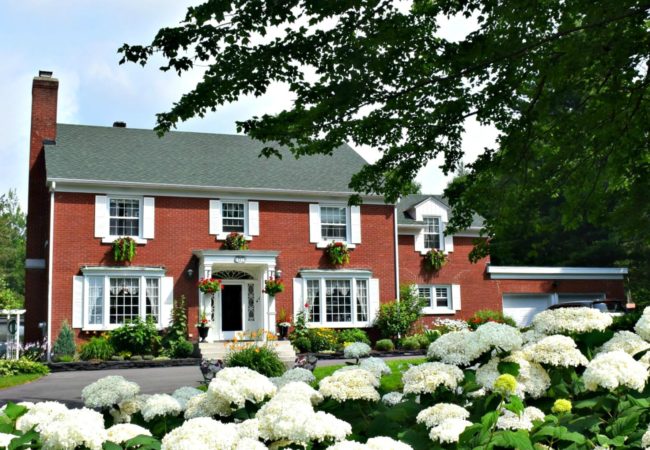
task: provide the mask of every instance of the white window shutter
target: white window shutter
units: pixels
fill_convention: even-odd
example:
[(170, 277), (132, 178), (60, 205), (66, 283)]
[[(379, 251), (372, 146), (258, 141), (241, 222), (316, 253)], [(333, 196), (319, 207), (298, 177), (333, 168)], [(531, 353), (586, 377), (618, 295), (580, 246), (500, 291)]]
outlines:
[(415, 250), (422, 253), (425, 251), (424, 242), (424, 233), (425, 232), (421, 231), (416, 234), (414, 238), (415, 242)]
[(301, 278), (293, 278), (293, 319), (295, 323), (298, 313), (304, 309), (303, 290), (303, 284), (304, 280)]
[(221, 201), (217, 200), (209, 200), (209, 234), (216, 235), (222, 234), (222, 216)]
[(161, 303), (161, 319), (160, 317), (162, 327), (168, 327), (170, 323), (172, 315), (173, 305), (173, 277), (162, 277), (161, 280), (161, 290), (160, 288), (161, 295), (160, 299)]
[(155, 197), (143, 197), (143, 213), (142, 218), (143, 222), (142, 229), (142, 237), (145, 239), (153, 239), (155, 230)]
[(453, 252), (454, 250), (453, 235), (444, 235), (445, 230), (446, 232), (447, 223), (444, 223), (442, 229), (444, 237), (444, 251), (448, 253), (449, 252)]
[(109, 236), (109, 224), (108, 197), (104, 195), (96, 195), (95, 202), (95, 237), (102, 238)]
[(379, 311), (380, 306), (379, 285), (379, 279), (375, 278), (369, 279), (369, 291), (368, 320), (369, 324), (374, 323)]
[(311, 243), (318, 243), (322, 240), (321, 235), (320, 205), (316, 204), (310, 204), (309, 207), (310, 240)]
[(452, 304), (452, 309), (455, 311), (460, 311), (461, 309), (461, 286), (457, 284), (452, 284), (451, 288)]
[(259, 202), (248, 201), (248, 234), (251, 236), (257, 236), (260, 234), (259, 219)]
[(83, 328), (83, 312), (84, 306), (83, 302), (84, 296), (84, 276), (73, 276), (72, 316), (72, 328)]
[(351, 239), (351, 243), (356, 244), (361, 243), (361, 215), (360, 206), (351, 206), (350, 209)]

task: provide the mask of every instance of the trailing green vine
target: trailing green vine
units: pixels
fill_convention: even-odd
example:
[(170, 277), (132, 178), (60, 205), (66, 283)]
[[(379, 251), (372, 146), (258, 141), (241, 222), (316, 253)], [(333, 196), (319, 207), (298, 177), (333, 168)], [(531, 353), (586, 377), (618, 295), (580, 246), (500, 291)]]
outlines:
[(130, 237), (123, 237), (116, 239), (113, 243), (113, 254), (115, 262), (131, 262), (134, 258), (136, 254), (136, 242)]

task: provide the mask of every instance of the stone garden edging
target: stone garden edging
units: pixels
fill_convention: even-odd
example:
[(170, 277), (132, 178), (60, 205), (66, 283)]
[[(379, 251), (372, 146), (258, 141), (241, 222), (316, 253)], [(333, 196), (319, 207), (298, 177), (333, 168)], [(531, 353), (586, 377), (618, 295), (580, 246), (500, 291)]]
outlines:
[(177, 358), (179, 359), (157, 360), (147, 360), (133, 361), (129, 360), (123, 361), (81, 361), (67, 362), (49, 363), (48, 366), (52, 372), (82, 371), (93, 370), (123, 369), (142, 368), (170, 367), (183, 366), (199, 366), (202, 358)]

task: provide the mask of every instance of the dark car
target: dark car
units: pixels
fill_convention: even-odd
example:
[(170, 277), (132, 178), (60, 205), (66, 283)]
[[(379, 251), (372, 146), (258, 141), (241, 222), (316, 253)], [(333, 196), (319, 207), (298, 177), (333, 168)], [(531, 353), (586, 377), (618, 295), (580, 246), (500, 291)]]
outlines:
[(585, 300), (565, 302), (549, 306), (547, 309), (569, 308), (576, 307), (587, 307), (597, 309), (602, 312), (615, 315), (619, 315), (627, 312), (626, 302), (622, 300), (608, 300), (597, 299), (593, 300)]

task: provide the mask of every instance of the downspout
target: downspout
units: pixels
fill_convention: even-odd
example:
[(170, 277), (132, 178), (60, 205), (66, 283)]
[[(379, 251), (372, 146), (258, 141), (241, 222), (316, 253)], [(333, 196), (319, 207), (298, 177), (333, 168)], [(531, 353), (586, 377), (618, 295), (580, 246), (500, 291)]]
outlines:
[[(399, 259), (398, 236), (398, 216), (397, 205), (395, 205), (394, 210), (394, 240), (395, 262), (395, 280), (396, 300), (398, 303), (400, 299), (399, 270)], [(399, 198), (397, 202), (399, 204)]]
[(55, 198), (54, 194), (56, 187), (56, 182), (52, 182), (50, 186), (50, 217), (49, 230), (48, 253), (48, 282), (47, 315), (47, 359), (48, 363), (51, 362), (52, 332), (52, 285), (53, 263), (53, 256), (54, 216), (54, 206)]

